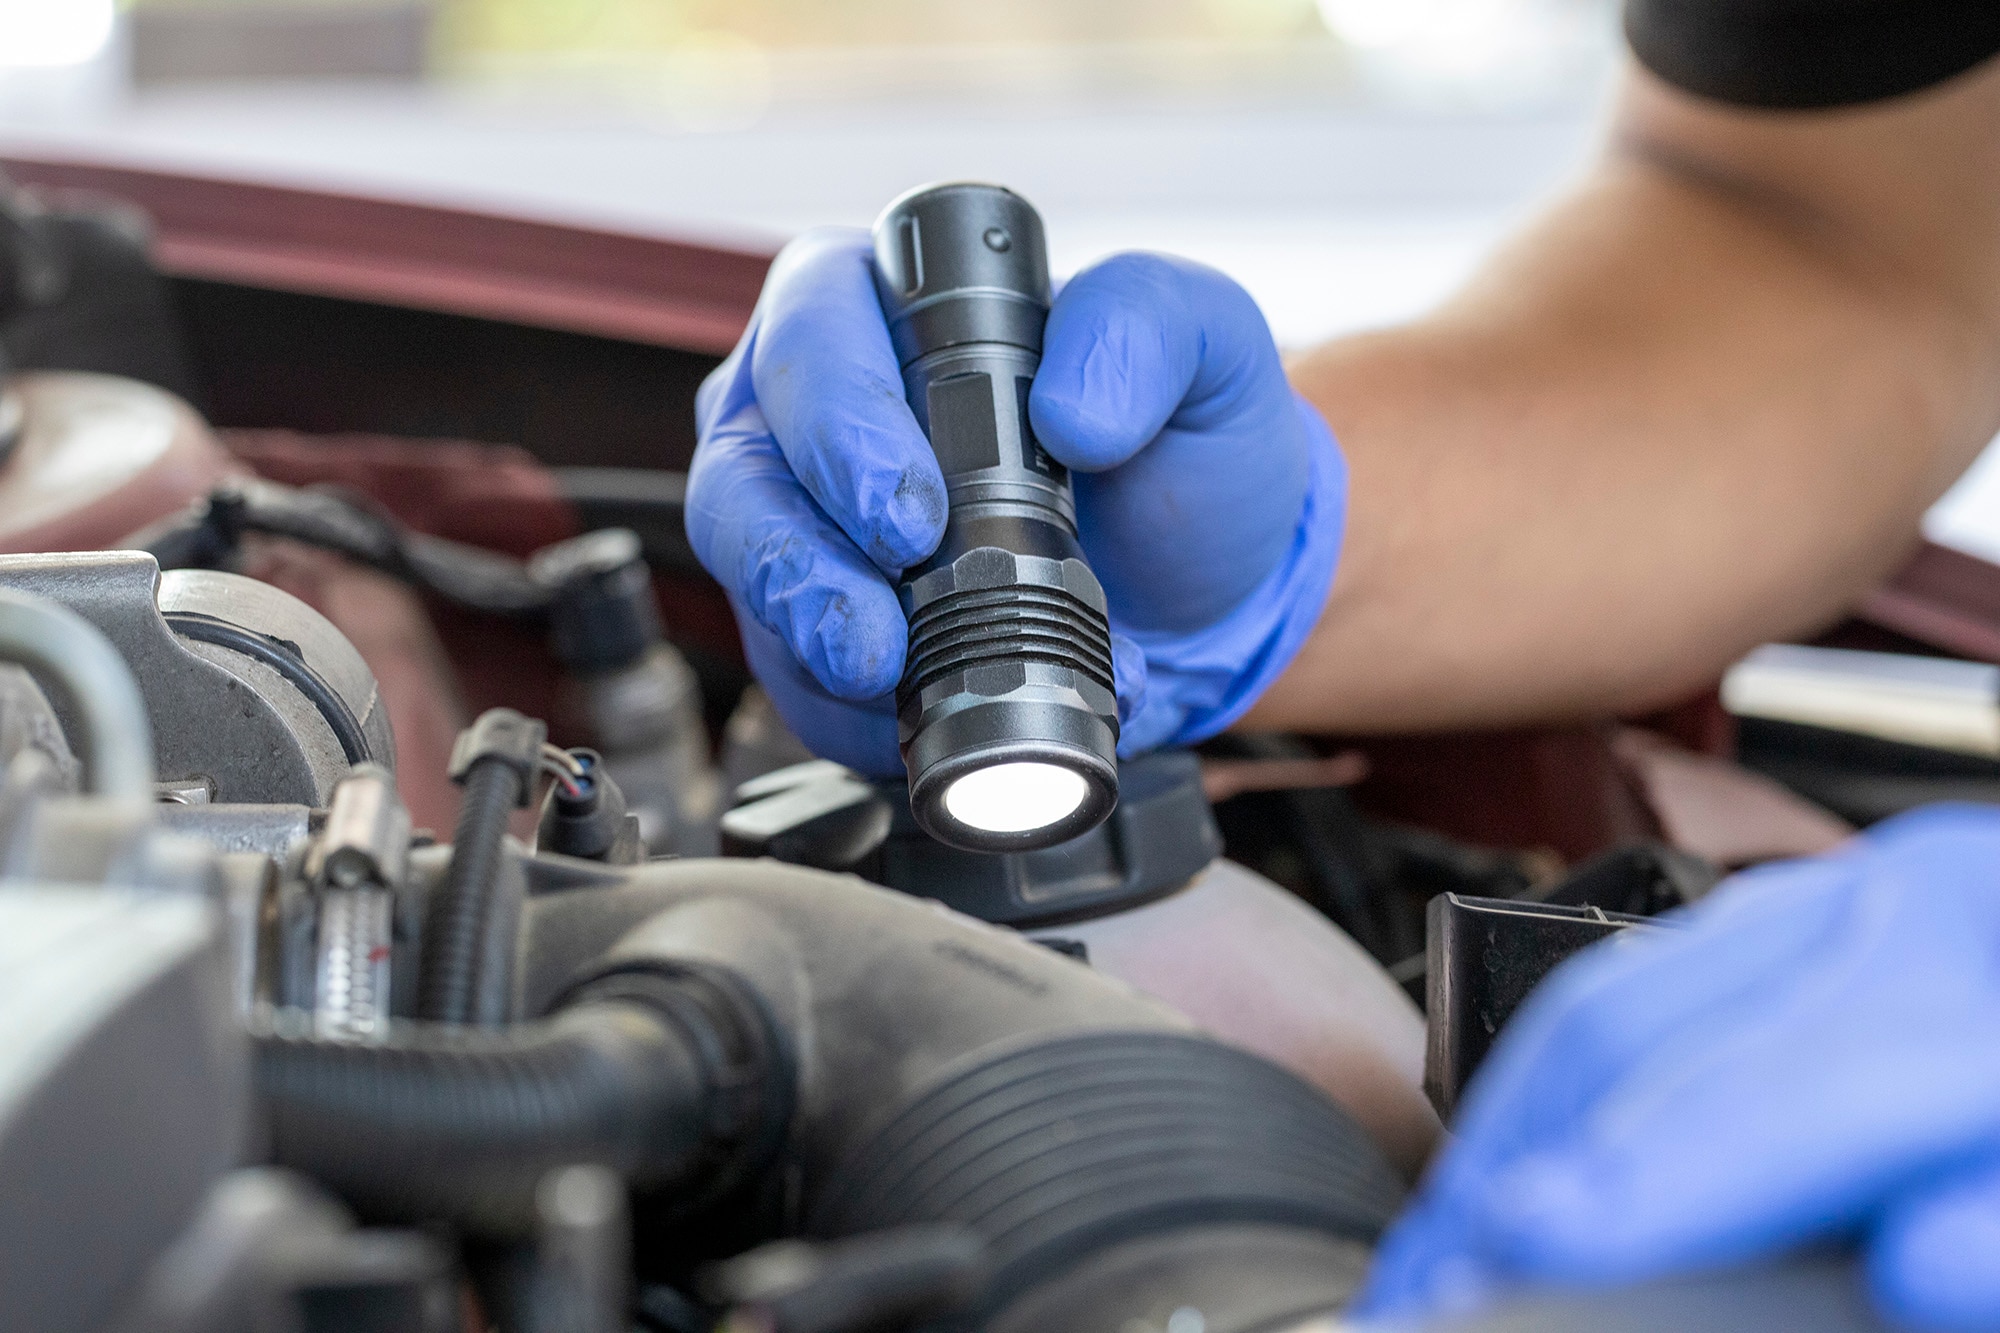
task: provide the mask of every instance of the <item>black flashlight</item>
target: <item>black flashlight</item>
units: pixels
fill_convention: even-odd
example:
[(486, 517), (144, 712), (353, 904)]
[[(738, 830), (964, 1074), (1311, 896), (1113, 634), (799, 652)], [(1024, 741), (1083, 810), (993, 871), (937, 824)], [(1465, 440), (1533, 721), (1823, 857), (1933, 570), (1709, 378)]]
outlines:
[(903, 573), (898, 592), (910, 624), (907, 666), (898, 690), (899, 741), (909, 778), (912, 813), (927, 832), (945, 843), (974, 851), (1013, 852), (1048, 847), (1088, 831), (1106, 818), (1117, 801), (1117, 706), (1105, 596), (1077, 541), (1073, 492), (1067, 472), (1041, 448), (1030, 425), (1028, 403), (1051, 298), (1042, 219), (1019, 195), (989, 184), (944, 184), (912, 190), (888, 206), (874, 227), (875, 281), (904, 377), (907, 399), (931, 443), (948, 487), (949, 516), (942, 544), (929, 560)]

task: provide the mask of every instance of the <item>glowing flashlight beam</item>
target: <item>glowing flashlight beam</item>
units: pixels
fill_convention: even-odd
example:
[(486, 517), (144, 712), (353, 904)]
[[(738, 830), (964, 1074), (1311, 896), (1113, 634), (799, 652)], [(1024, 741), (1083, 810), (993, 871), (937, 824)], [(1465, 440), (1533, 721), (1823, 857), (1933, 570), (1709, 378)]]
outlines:
[(1085, 800), (1088, 787), (1083, 777), (1068, 768), (1041, 762), (1016, 761), (997, 764), (969, 773), (953, 782), (943, 798), (950, 817), (971, 828), (990, 833), (1018, 833), (1047, 827), (1070, 817)]

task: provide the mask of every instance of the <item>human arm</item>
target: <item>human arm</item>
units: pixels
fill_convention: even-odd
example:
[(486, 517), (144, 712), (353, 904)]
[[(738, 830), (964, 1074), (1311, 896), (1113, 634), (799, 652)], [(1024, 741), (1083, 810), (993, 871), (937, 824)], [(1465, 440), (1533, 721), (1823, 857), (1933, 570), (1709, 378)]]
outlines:
[(1644, 709), (1694, 689), (1754, 643), (1823, 625), (1907, 554), (1922, 514), (2000, 426), (2000, 68), (1990, 65), (1935, 90), (1876, 106), (1826, 111), (1747, 111), (1700, 100), (1640, 70), (1630, 77), (1599, 164), (1577, 189), (1497, 257), (1460, 297), (1404, 328), (1335, 341), (1296, 360), (1292, 382), (1325, 414), (1349, 459), (1352, 501), (1338, 575), (1316, 632), (1246, 721), (1264, 728), (1365, 732), (1496, 724)]
[[(1751, 112), (1703, 101), (1635, 72), (1598, 170), (1443, 310), (1408, 327), (1336, 342), (1297, 361), (1291, 379), (1310, 401), (1302, 426), (1255, 307), (1220, 275), (1156, 257), (1122, 256), (1074, 281), (1058, 299), (1032, 405), (1043, 443), (1078, 476), (1080, 536), (1109, 592), (1128, 725), (1125, 746), (1190, 742), (1229, 724), (1357, 732), (1494, 724), (1647, 708), (1700, 684), (1754, 642), (1821, 624), (1890, 568), (1914, 540), (1919, 516), (2000, 424), (2000, 67), (1992, 64), (1931, 91), (1856, 110)], [(906, 407), (856, 238), (805, 237), (779, 260), (746, 340), (705, 388), (689, 515), (696, 548), (736, 599), (753, 663), (800, 734), (822, 752), (883, 772), (896, 769), (891, 699), (905, 644), (892, 579), (942, 533), (941, 478)], [(1835, 29), (1862, 11), (1954, 35), (1972, 26), (1956, 0), (1858, 0), (1826, 8)], [(1749, 0), (1634, 0), (1646, 12), (1750, 13)], [(1273, 558), (1268, 538), (1290, 534), (1311, 558)], [(2000, 35), (1972, 33), (1974, 56), (2000, 46)]]

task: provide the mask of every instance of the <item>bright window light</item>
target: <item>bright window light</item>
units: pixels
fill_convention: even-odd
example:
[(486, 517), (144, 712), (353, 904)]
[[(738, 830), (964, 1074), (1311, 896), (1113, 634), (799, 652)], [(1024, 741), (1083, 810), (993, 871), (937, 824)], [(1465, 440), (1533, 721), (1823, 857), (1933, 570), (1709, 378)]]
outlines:
[(113, 34), (115, 17), (113, 0), (0, 0), (0, 67), (54, 67), (87, 64), (105, 50)]
[(1521, 20), (1521, 5), (1505, 0), (1316, 0), (1322, 19), (1330, 30), (1354, 46), (1370, 49), (1449, 47), (1490, 41), (1505, 37), (1510, 24)]
[(951, 817), (967, 827), (989, 833), (1017, 833), (1043, 828), (1058, 822), (1075, 812), (1089, 794), (1084, 778), (1070, 769), (1042, 762), (1007, 762), (976, 770), (954, 781), (944, 795), (944, 805)]

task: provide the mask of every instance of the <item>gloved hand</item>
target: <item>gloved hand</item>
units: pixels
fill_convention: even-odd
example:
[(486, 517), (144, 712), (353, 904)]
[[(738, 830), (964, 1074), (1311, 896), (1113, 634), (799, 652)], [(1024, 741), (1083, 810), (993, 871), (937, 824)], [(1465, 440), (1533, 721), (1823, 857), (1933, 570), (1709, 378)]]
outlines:
[[(1054, 302), (1029, 412), (1041, 444), (1074, 473), (1081, 543), (1106, 591), (1114, 635), (1124, 755), (1221, 732), (1284, 670), (1316, 622), (1332, 579), (1344, 519), (1345, 465), (1323, 419), (1290, 390), (1266, 324), (1250, 296), (1220, 273), (1183, 260), (1130, 253), (1105, 260), (1070, 281)], [(827, 230), (800, 237), (777, 258), (746, 335), (697, 396), (700, 441), (690, 478), (686, 523), (695, 552), (732, 597), (752, 665), (789, 724), (815, 752), (871, 773), (899, 774), (893, 693), (903, 667), (907, 627), (893, 587), (898, 572), (925, 559), (943, 537), (947, 495), (934, 457), (909, 408), (871, 277), (869, 238), (857, 230)]]
[(1534, 995), (1474, 1081), (1458, 1134), (1381, 1250), (1358, 1312), (1400, 1318), (1468, 1309), (1517, 1284), (1600, 1285), (1753, 1261), (1817, 1241), (1860, 1241), (1873, 1297), (1894, 1322), (1943, 1330), (2000, 1330), (2000, 811), (1939, 806), (1885, 823), (1833, 855), (1745, 873), (1684, 915), (1688, 929), (1601, 945), (1563, 967)]

